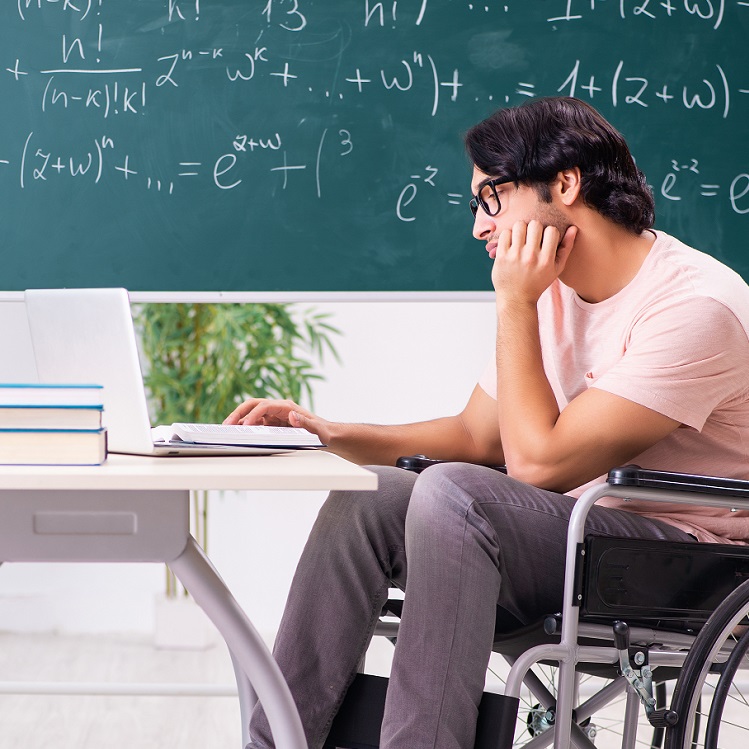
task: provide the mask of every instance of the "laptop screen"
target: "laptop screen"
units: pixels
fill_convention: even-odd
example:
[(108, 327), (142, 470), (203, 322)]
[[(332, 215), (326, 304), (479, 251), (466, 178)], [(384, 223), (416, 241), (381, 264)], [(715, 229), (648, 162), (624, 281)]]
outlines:
[(117, 452), (149, 452), (153, 446), (145, 394), (128, 294), (125, 289), (34, 289), (25, 291), (25, 301), (38, 377), (41, 382), (101, 384), (104, 389), (104, 424), (108, 430), (109, 450)]

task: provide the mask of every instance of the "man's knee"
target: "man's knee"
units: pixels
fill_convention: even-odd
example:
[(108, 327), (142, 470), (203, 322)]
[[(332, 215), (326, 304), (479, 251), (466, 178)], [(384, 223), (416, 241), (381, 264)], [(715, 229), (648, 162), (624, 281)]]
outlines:
[(496, 495), (502, 491), (501, 483), (508, 478), (503, 474), (486, 466), (465, 463), (450, 462), (435, 465), (421, 473), (413, 491), (412, 503), (417, 502), (421, 505), (434, 506), (439, 509), (449, 503), (454, 511), (465, 510), (476, 500), (488, 495)]
[(445, 463), (435, 465), (421, 473), (413, 489), (407, 519), (407, 526), (413, 529), (424, 523), (435, 530), (442, 524), (447, 530), (457, 521), (463, 521), (472, 513), (477, 512), (476, 503), (487, 493), (489, 484), (493, 485), (491, 489), (493, 495), (497, 493), (496, 483), (506, 477), (490, 468), (464, 463)]

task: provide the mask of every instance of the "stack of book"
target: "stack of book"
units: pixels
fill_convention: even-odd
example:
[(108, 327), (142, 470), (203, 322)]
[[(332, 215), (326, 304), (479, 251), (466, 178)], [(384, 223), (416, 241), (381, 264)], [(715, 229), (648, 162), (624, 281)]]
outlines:
[(103, 389), (97, 385), (53, 384), (0, 384), (0, 465), (98, 465), (106, 460), (106, 430), (102, 427)]

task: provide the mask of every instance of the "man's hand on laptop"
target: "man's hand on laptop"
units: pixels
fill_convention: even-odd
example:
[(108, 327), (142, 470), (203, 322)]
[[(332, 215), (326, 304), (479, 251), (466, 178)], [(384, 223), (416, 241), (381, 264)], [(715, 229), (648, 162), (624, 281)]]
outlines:
[(323, 443), (327, 445), (330, 438), (330, 423), (298, 405), (290, 400), (279, 400), (250, 398), (237, 407), (222, 423), (229, 425), (242, 425), (287, 426), (303, 428), (312, 433), (318, 435)]

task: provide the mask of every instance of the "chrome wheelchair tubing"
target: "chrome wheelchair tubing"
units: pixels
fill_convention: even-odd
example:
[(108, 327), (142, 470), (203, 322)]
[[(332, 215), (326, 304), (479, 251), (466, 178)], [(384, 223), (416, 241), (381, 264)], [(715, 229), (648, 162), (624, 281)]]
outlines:
[(640, 698), (630, 686), (627, 690), (627, 695), (624, 724), (624, 733), (622, 743), (622, 749), (634, 749), (636, 741), (637, 718), (640, 708)]
[(703, 506), (735, 508), (749, 505), (746, 501), (736, 497), (722, 497), (699, 493), (638, 487), (613, 486), (607, 483), (602, 483), (589, 488), (576, 502), (571, 515), (568, 529), (565, 565), (565, 579), (560, 644), (555, 646), (540, 646), (531, 649), (519, 657), (510, 672), (507, 682), (506, 695), (519, 697), (523, 676), (534, 663), (545, 658), (551, 658), (559, 662), (559, 676), (557, 710), (557, 717), (554, 729), (554, 749), (565, 749), (571, 745), (573, 727), (572, 716), (574, 697), (575, 666), (579, 661), (595, 662), (614, 662), (598, 660), (598, 648), (592, 649), (578, 646), (579, 627), (579, 602), (576, 598), (575, 584), (579, 545), (583, 543), (587, 516), (592, 506), (604, 497), (616, 497), (624, 500), (637, 499), (668, 503), (694, 504)]
[(395, 621), (394, 622), (386, 621), (379, 621), (376, 625), (372, 636), (382, 636), (388, 638), (393, 638), (397, 637), (399, 626), (399, 622)]
[[(550, 660), (559, 662), (564, 658), (569, 657), (570, 650), (561, 644), (551, 644), (549, 645), (539, 645), (529, 649), (520, 655), (516, 660), (511, 669), (507, 679), (505, 692), (508, 696), (517, 697), (519, 693), (526, 672), (536, 663)], [(608, 648), (593, 646), (577, 646), (573, 649), (575, 654), (574, 662), (609, 664), (617, 663), (617, 651), (612, 647)], [(573, 672), (572, 690), (574, 690), (574, 670)]]
[(607, 706), (611, 701), (624, 692), (627, 688), (627, 682), (622, 678), (617, 678), (612, 681), (578, 706), (575, 711), (578, 722), (582, 722), (587, 719), (592, 717), (601, 709)]
[[(634, 626), (630, 628), (630, 640), (633, 646), (651, 647), (658, 645), (666, 645), (671, 648), (690, 647), (694, 640), (694, 635), (678, 632), (660, 631), (645, 627)], [(582, 622), (578, 626), (578, 634), (580, 638), (593, 639), (598, 639), (611, 642), (613, 637), (611, 625), (597, 624)]]
[[(548, 709), (556, 705), (556, 698), (550, 691), (539, 677), (529, 668), (523, 678), (523, 681), (525, 685), (544, 708)], [(506, 655), (502, 656), (509, 666), (512, 667), (517, 659)], [(505, 684), (505, 693), (507, 693)]]
[[(573, 724), (571, 728), (571, 737), (569, 747), (576, 749), (596, 749), (594, 744), (585, 734), (577, 724)], [(553, 729), (532, 738), (528, 741), (522, 744), (523, 749), (545, 749), (552, 745), (553, 737)]]

